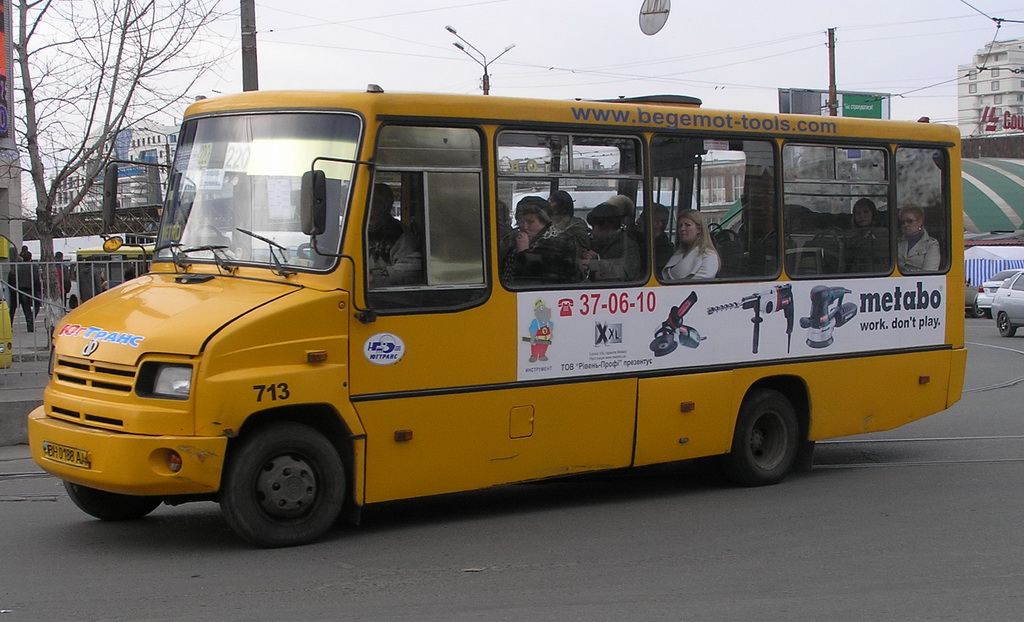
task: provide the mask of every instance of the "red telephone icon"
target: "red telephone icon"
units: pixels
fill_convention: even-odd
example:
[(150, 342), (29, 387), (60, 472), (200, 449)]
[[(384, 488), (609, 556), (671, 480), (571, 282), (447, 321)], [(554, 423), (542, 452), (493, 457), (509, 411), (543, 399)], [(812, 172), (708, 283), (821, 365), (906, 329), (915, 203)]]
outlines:
[(568, 298), (564, 298), (559, 300), (557, 304), (560, 308), (560, 316), (571, 316), (572, 312), (573, 300)]

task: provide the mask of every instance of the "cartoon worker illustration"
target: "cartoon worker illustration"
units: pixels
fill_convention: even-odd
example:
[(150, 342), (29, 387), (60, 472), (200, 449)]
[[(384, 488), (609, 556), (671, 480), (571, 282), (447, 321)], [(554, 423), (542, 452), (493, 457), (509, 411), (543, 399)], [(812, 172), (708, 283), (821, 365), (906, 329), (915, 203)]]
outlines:
[(535, 319), (531, 321), (529, 328), (529, 342), (531, 346), (531, 354), (528, 362), (547, 361), (546, 352), (552, 341), (553, 335), (553, 323), (551, 319), (552, 311), (543, 300), (539, 299), (534, 304), (534, 313)]

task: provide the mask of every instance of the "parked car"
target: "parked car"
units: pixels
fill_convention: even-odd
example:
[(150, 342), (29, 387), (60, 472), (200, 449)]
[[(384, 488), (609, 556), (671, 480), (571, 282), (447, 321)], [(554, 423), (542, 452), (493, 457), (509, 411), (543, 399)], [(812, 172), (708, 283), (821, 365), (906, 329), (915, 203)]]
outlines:
[(976, 306), (981, 309), (985, 316), (990, 318), (994, 317), (991, 311), (992, 303), (997, 290), (1007, 278), (1016, 274), (1024, 271), (1019, 269), (1008, 269), (997, 273), (984, 282), (978, 292), (976, 299)]
[(976, 303), (980, 287), (972, 285), (968, 279), (965, 285), (965, 313), (967, 317), (972, 317), (979, 318), (984, 317), (985, 312), (976, 305)]
[(1024, 271), (1015, 271), (997, 290), (993, 300), (991, 310), (996, 322), (1000, 335), (1004, 337), (1010, 337), (1014, 336), (1018, 327), (1024, 326)]

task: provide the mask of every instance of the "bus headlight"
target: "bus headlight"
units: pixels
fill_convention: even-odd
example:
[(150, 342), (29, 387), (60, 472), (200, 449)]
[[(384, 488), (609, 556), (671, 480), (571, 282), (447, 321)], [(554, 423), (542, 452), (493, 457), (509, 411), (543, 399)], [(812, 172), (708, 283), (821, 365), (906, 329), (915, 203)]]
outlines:
[(152, 387), (150, 392), (152, 397), (184, 400), (189, 398), (192, 376), (192, 367), (187, 365), (156, 364), (153, 374)]

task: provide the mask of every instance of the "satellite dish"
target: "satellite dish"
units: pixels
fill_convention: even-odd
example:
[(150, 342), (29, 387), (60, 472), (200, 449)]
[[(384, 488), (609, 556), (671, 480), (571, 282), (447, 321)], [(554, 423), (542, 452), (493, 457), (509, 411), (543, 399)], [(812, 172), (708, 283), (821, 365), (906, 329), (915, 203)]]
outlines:
[(641, 31), (647, 35), (653, 35), (660, 31), (667, 21), (670, 9), (670, 0), (644, 0), (639, 15), (639, 23)]

